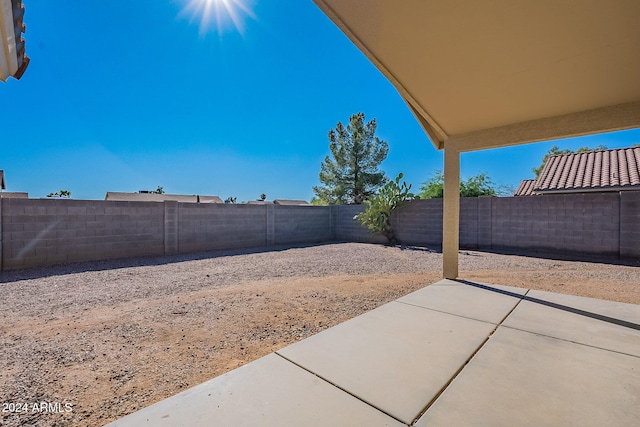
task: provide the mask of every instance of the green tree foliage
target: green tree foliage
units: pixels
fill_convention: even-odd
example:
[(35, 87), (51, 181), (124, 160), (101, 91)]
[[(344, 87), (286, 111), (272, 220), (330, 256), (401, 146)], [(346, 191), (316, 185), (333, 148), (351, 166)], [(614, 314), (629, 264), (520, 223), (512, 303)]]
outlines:
[(567, 154), (584, 152), (602, 150), (607, 150), (608, 148), (601, 144), (593, 148), (585, 146), (573, 151), (570, 149), (561, 149), (557, 146), (553, 145), (549, 150), (544, 156), (541, 164), (536, 168), (531, 169), (535, 174), (536, 178), (540, 175), (548, 158), (555, 155), (560, 155)]
[(52, 198), (70, 198), (71, 196), (71, 192), (67, 190), (60, 190), (59, 192), (51, 193), (48, 194), (47, 197)]
[(375, 118), (365, 124), (365, 116), (362, 112), (351, 116), (346, 127), (340, 122), (328, 134), (330, 151), (333, 158), (327, 155), (321, 166), (319, 178), (322, 185), (313, 188), (318, 200), (327, 204), (360, 204), (374, 195), (377, 191), (387, 180), (383, 172), (378, 169), (387, 156), (388, 152), (388, 143), (375, 136), (377, 126)]
[[(460, 197), (498, 196), (498, 192), (495, 185), (486, 173), (481, 173), (466, 180), (460, 180)], [(432, 178), (424, 182), (420, 188), (421, 192), (419, 194), (420, 198), (426, 199), (439, 198), (443, 198), (444, 188), (444, 176), (442, 171), (438, 170)]]
[(328, 204), (326, 201), (322, 200), (315, 196), (310, 200), (310, 204), (316, 206), (327, 206)]
[(229, 196), (224, 202), (227, 204), (236, 204), (237, 202), (237, 197), (235, 197)]
[(367, 207), (365, 211), (355, 216), (354, 219), (356, 219), (373, 233), (380, 233), (384, 235), (390, 244), (395, 244), (397, 241), (394, 230), (390, 221), (393, 210), (399, 207), (406, 201), (419, 198), (411, 192), (411, 185), (407, 186), (406, 182), (399, 183), (403, 176), (402, 172), (392, 181), (388, 181), (380, 190), (376, 195), (365, 201)]
[(160, 186), (159, 185), (155, 191), (152, 191), (152, 193), (159, 194), (163, 194), (165, 193), (163, 189), (164, 188)]
[(265, 193), (262, 193), (259, 198), (258, 200), (261, 201), (265, 201), (267, 197)]

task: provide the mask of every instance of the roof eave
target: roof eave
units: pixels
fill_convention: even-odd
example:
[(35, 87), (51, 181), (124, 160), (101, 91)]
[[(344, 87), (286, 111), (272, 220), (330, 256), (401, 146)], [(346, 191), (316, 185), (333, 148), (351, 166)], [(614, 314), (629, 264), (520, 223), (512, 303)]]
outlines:
[(355, 45), (378, 69), (394, 86), (419, 122), (431, 141), (435, 148), (440, 149), (444, 148), (444, 141), (449, 137), (437, 122), (427, 111), (411, 94), (394, 75), (389, 69), (367, 46), (350, 28), (333, 9), (332, 7), (323, 0), (313, 0), (315, 3)]
[(640, 101), (626, 103), (548, 118), (533, 120), (465, 134), (452, 136), (449, 142), (460, 151), (471, 151), (530, 143), (616, 131), (631, 129), (640, 127)]
[(24, 11), (24, 7), (21, 0), (0, 0), (0, 80), (5, 81), (10, 77), (20, 79), (28, 67), (30, 60), (26, 55), (25, 50), (25, 41), (22, 35), (26, 28), (23, 21)]
[(630, 191), (640, 191), (640, 186), (617, 186), (613, 187), (584, 188), (566, 189), (540, 190), (534, 190), (531, 195), (565, 194), (582, 193), (596, 193)]

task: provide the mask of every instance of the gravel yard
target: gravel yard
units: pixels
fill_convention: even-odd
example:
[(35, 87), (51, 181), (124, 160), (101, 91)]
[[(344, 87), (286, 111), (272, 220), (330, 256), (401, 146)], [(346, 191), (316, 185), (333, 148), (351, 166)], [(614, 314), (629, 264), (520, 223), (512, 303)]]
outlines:
[[(102, 425), (256, 359), (271, 352), (439, 280), (442, 254), (423, 248), (403, 248), (353, 243), (343, 243), (259, 251), (232, 251), (182, 256), (105, 261), (0, 273), (1, 348), (0, 367), (0, 403), (4, 404), (0, 426), (34, 425), (43, 426)], [(460, 252), (461, 278), (487, 283), (495, 283), (640, 304), (640, 265), (568, 261), (469, 251)], [(52, 403), (45, 412), (36, 402)], [(26, 412), (16, 405), (27, 404)]]

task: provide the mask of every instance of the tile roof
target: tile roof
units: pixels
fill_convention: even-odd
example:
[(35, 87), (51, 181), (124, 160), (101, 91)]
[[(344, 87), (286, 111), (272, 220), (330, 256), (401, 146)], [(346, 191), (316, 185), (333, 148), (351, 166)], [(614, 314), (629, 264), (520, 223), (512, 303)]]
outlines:
[(152, 202), (175, 201), (183, 203), (224, 203), (220, 197), (216, 196), (183, 195), (147, 193), (137, 193), (115, 192), (107, 192), (104, 200), (115, 201), (145, 201)]
[(584, 192), (593, 191), (611, 191), (640, 190), (640, 146), (629, 148), (583, 152), (551, 156), (547, 160), (538, 178), (534, 180), (523, 180), (520, 184), (514, 195), (519, 196), (553, 193)]
[(553, 156), (548, 159), (534, 186), (534, 192), (566, 191), (605, 191), (635, 189), (640, 190), (640, 147), (594, 151)]
[(524, 179), (526, 180), (522, 180), (522, 181), (514, 194), (514, 196), (521, 196), (532, 195), (533, 193), (533, 189), (535, 181), (534, 179)]

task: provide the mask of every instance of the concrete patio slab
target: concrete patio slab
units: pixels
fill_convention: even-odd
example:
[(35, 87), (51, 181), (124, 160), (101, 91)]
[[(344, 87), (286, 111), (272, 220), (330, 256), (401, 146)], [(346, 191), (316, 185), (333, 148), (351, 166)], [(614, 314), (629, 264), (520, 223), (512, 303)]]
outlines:
[(640, 306), (636, 305), (539, 291), (530, 291), (525, 298), (504, 322), (504, 326), (531, 332), (637, 356), (640, 356)]
[(526, 332), (500, 327), (498, 330), (418, 422), (417, 426), (640, 426), (640, 358)]
[(398, 427), (402, 424), (275, 354), (271, 354), (247, 365), (120, 419), (107, 426), (114, 427), (161, 426), (262, 426), (266, 427), (297, 426), (387, 426)]
[(277, 353), (401, 421), (408, 424), (412, 422), (483, 343), (496, 326), (490, 323), (478, 321), (397, 302), (393, 302), (281, 350)]
[[(401, 302), (474, 319), (489, 322), (496, 324), (500, 323), (516, 305), (527, 291), (527, 289), (506, 286), (477, 284), (473, 286), (457, 281), (445, 279), (407, 295), (397, 300)], [(493, 292), (487, 292), (487, 288), (493, 290)]]
[(231, 372), (130, 415), (109, 425), (131, 427), (140, 425), (183, 426), (207, 425), (316, 426), (428, 426), (562, 426), (640, 425), (640, 306), (500, 286), (486, 285), (461, 280), (440, 282), (334, 327)]

